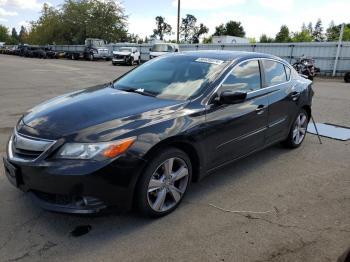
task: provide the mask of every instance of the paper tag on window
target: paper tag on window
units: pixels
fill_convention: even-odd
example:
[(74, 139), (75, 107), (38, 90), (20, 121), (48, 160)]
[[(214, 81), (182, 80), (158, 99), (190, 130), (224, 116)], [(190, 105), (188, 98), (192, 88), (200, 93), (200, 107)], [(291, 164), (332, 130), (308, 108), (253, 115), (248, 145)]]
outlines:
[(221, 60), (208, 58), (198, 58), (194, 61), (198, 62), (207, 63), (219, 65), (223, 63), (225, 61)]

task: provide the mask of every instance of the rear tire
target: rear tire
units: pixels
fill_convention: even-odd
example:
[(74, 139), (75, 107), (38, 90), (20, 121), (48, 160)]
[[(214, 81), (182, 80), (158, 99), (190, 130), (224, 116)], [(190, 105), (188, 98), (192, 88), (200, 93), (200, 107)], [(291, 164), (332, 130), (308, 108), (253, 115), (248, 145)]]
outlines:
[(144, 216), (153, 217), (159, 217), (167, 215), (176, 209), (181, 202), (191, 181), (192, 173), (192, 167), (191, 162), (186, 153), (176, 148), (166, 148), (156, 153), (149, 162), (138, 182), (136, 189), (136, 204), (139, 210)]
[(282, 145), (288, 148), (294, 149), (300, 146), (304, 140), (306, 135), (307, 128), (309, 121), (309, 117), (307, 113), (304, 109), (300, 109), (293, 123), (288, 136), (287, 139), (282, 142)]

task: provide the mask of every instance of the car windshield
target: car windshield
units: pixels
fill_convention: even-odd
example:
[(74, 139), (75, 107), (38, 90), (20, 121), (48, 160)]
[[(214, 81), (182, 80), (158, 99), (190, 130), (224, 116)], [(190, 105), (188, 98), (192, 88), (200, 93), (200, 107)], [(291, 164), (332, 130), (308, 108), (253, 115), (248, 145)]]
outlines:
[(172, 50), (172, 47), (168, 45), (164, 44), (157, 44), (152, 46), (152, 51), (155, 52), (167, 52)]
[(119, 51), (122, 52), (132, 52), (132, 48), (120, 48)]
[(93, 45), (97, 47), (104, 47), (105, 45), (104, 41), (102, 40), (93, 40)]
[(223, 61), (219, 60), (205, 58), (201, 58), (183, 55), (179, 55), (173, 56), (171, 55), (152, 60), (140, 66), (113, 83), (114, 88), (127, 91), (132, 91), (154, 96), (158, 98), (181, 100), (186, 100), (197, 94), (212, 79), (222, 70), (227, 63)]

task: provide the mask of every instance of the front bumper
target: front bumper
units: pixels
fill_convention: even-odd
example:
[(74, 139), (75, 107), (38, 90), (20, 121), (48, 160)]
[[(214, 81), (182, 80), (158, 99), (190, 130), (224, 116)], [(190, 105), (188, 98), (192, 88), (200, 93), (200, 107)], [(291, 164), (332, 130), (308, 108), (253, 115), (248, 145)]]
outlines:
[(144, 165), (144, 160), (128, 155), (124, 155), (111, 162), (101, 161), (73, 160), (60, 160), (32, 162), (25, 162), (25, 163), (4, 158), (5, 171), (7, 176), (11, 183), (20, 189), (25, 192), (29, 192), (34, 201), (45, 209), (58, 212), (75, 213), (85, 214), (90, 213), (95, 213), (109, 206), (116, 206), (121, 209), (129, 209), (132, 204), (135, 186), (139, 175)]
[(130, 62), (131, 57), (119, 58), (117, 58), (113, 57), (112, 59), (112, 63), (115, 64), (126, 64)]

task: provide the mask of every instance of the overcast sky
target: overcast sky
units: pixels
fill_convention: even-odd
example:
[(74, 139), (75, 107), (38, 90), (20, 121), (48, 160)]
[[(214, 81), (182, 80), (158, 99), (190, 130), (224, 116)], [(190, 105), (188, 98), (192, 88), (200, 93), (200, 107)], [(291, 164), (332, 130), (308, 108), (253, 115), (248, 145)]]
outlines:
[[(350, 0), (236, 0), (181, 0), (182, 3), (181, 12), (182, 17), (189, 13), (195, 15), (198, 19), (198, 23), (202, 22), (210, 28), (209, 34), (214, 33), (215, 26), (230, 20), (240, 21), (243, 25), (246, 32), (247, 37), (255, 37), (258, 39), (261, 34), (265, 33), (269, 36), (274, 37), (282, 24), (286, 24), (292, 32), (299, 30), (303, 22), (307, 23), (311, 21), (314, 24), (318, 18), (322, 18), (323, 26), (326, 28), (333, 19), (336, 24), (344, 22), (350, 23)], [(129, 18), (129, 32), (138, 34), (143, 37), (151, 35), (155, 25), (155, 16), (160, 15), (164, 16), (167, 22), (173, 26), (174, 32), (176, 30), (177, 0), (124, 0), (122, 3)], [(39, 17), (42, 4), (46, 2), (54, 6), (59, 6), (64, 0), (0, 0), (0, 24), (4, 24), (8, 27), (14, 27), (18, 28), (22, 25), (26, 25), (28, 21), (35, 20)]]

